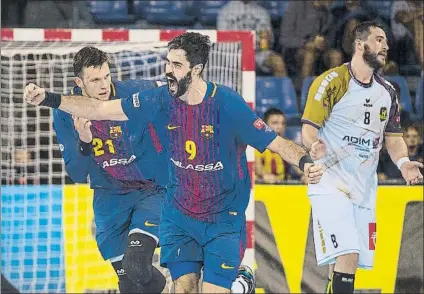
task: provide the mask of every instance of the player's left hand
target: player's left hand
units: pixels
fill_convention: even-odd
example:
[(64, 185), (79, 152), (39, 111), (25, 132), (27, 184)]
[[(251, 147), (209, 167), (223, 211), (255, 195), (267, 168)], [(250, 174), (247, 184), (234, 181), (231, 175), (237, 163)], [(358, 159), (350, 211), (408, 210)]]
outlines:
[(413, 185), (418, 184), (423, 182), (423, 176), (420, 171), (419, 168), (423, 168), (423, 163), (415, 161), (410, 161), (402, 164), (401, 169), (400, 168), (403, 177), (408, 185)]
[(323, 174), (324, 170), (323, 166), (309, 163), (305, 163), (304, 170), (304, 171), (308, 184), (314, 184), (319, 183), (320, 180)]

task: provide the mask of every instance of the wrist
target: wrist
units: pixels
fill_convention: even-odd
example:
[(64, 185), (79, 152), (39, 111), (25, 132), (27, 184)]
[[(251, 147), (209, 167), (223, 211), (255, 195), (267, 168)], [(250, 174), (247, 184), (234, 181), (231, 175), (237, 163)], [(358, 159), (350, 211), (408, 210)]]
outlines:
[(46, 91), (45, 94), (45, 98), (40, 104), (41, 106), (45, 106), (53, 108), (59, 108), (59, 107), (61, 103), (62, 95), (60, 94)]
[(399, 159), (396, 163), (397, 168), (400, 170), (402, 165), (407, 162), (410, 162), (410, 159), (407, 157), (403, 157)]
[(306, 163), (314, 164), (313, 163), (313, 162), (312, 158), (308, 155), (304, 155), (299, 161), (299, 165), (298, 163), (299, 168), (303, 173), (304, 171), (304, 167)]
[(79, 139), (80, 141), (84, 143), (91, 144), (92, 140), (92, 138), (90, 137), (81, 136), (80, 134)]
[(87, 156), (91, 154), (92, 152), (92, 146), (91, 142), (85, 142), (80, 139), (79, 142), (79, 150), (82, 155)]

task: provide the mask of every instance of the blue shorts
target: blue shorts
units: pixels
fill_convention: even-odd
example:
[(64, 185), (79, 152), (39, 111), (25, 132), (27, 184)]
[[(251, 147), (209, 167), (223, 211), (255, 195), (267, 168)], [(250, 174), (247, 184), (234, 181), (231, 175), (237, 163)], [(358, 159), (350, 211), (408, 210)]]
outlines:
[(246, 224), (245, 217), (236, 216), (232, 219), (215, 223), (208, 223), (191, 217), (184, 214), (174, 207), (164, 204), (160, 229), (161, 255), (161, 266), (168, 268), (173, 279), (174, 280), (185, 274), (194, 273), (200, 274), (200, 270), (203, 265), (203, 281), (229, 289), (236, 278), (239, 266), (244, 255), (246, 244)]
[(93, 205), (96, 230), (96, 239), (99, 250), (102, 256), (106, 260), (118, 256), (123, 255), (127, 247), (128, 234), (131, 229), (138, 228), (155, 236), (159, 236), (160, 213), (166, 191), (165, 189), (160, 189), (153, 191), (143, 191), (137, 190), (124, 195), (118, 195), (102, 189), (96, 189), (94, 193)]

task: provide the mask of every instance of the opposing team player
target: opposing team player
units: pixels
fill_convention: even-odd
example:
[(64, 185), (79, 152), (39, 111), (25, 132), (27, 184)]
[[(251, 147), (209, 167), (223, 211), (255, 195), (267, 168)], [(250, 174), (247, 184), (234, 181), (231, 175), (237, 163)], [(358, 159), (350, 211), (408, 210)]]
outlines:
[[(110, 260), (119, 278), (119, 288), (121, 293), (160, 293), (165, 285), (165, 278), (152, 264), (152, 257), (158, 243), (161, 206), (164, 198), (168, 176), (159, 169), (151, 169), (152, 166), (167, 168), (165, 151), (151, 122), (143, 124), (132, 124), (121, 121), (90, 121), (86, 119), (74, 117), (60, 110), (54, 110), (54, 126), (66, 166), (67, 173), (76, 183), (85, 183), (89, 174), (91, 188), (95, 189), (93, 205), (96, 229), (96, 239), (99, 250), (105, 260)], [(85, 96), (103, 101), (130, 96), (144, 89), (157, 88), (156, 82), (142, 80), (112, 81), (106, 53), (94, 47), (85, 47), (74, 56), (75, 83), (79, 86), (72, 88), (72, 94)], [(138, 244), (143, 244), (143, 249)]]
[(423, 165), (418, 162), (411, 162), (408, 158), (408, 149), (402, 137), (397, 94), (391, 84), (374, 72), (385, 64), (388, 49), (387, 38), (382, 26), (374, 22), (363, 22), (354, 30), (354, 52), (351, 62), (329, 70), (318, 77), (311, 86), (303, 116), (302, 139), (304, 144), (311, 152), (311, 156), (327, 168), (319, 184), (309, 186), (308, 194), (312, 208), (315, 248), (318, 265), (329, 265), (329, 280), (326, 293), (353, 293), (356, 268), (372, 269), (376, 237), (376, 220), (375, 216), (377, 177), (376, 171), (379, 158), (379, 152), (384, 141), (391, 158), (397, 165), (408, 185), (422, 182), (423, 177), (418, 169)]
[(127, 99), (107, 101), (90, 100), (83, 97), (65, 96), (48, 92), (31, 84), (25, 88), (25, 98), (30, 104), (54, 107), (84, 118), (103, 120), (109, 119), (137, 121), (148, 118), (152, 121), (165, 113), (166, 120), (157, 126), (165, 131), (169, 141), (168, 160), (170, 176), (167, 194), (163, 207), (160, 235), (162, 249), (161, 256), (161, 264), (169, 268), (177, 292), (198, 292), (198, 279), (203, 266), (203, 278), (202, 293), (229, 293), (245, 250), (245, 214), (250, 192), (250, 183), (245, 152), (247, 143), (262, 151), (266, 148), (279, 154), (288, 162), (299, 166), (305, 173), (310, 183), (318, 183), (323, 171), (321, 167), (314, 165), (304, 149), (292, 142), (276, 135), (248, 106), (240, 95), (227, 87), (204, 81), (201, 75), (209, 56), (210, 42), (208, 37), (191, 32), (180, 35), (169, 42), (166, 69), (168, 85), (151, 90), (144, 91)]

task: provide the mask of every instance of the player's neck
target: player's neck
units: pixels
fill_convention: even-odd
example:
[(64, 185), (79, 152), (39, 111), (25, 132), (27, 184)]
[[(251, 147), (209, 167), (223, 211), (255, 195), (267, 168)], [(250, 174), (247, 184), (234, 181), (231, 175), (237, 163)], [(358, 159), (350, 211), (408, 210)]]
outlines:
[(362, 57), (357, 56), (353, 56), (352, 60), (351, 61), (351, 69), (353, 74), (356, 79), (362, 83), (367, 84), (371, 82), (374, 71), (363, 59)]
[(196, 105), (202, 103), (203, 99), (204, 99), (207, 89), (207, 84), (203, 79), (199, 78), (197, 79), (193, 79), (187, 92), (179, 98), (184, 102), (189, 105)]

